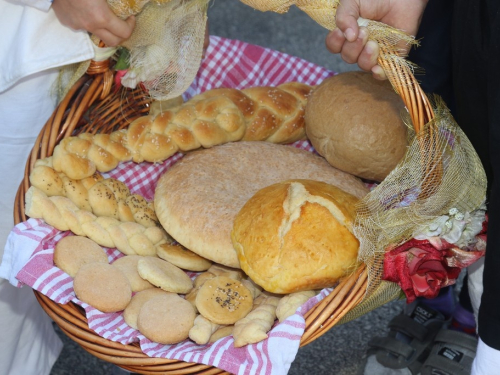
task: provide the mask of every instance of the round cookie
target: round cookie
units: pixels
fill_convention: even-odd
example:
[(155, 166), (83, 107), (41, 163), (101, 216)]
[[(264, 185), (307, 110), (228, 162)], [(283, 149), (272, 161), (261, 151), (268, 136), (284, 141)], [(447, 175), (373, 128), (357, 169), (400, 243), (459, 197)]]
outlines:
[(154, 285), (166, 291), (183, 294), (188, 293), (194, 285), (189, 277), (184, 271), (172, 264), (166, 261), (156, 257), (145, 257), (138, 261), (138, 271), (140, 276)]
[(207, 270), (212, 264), (212, 262), (179, 245), (163, 244), (157, 247), (157, 256), (169, 262), (182, 269), (199, 272)]
[(138, 317), (140, 310), (145, 303), (151, 299), (161, 295), (172, 294), (170, 293), (158, 288), (149, 288), (151, 289), (146, 289), (135, 294), (132, 298), (130, 302), (125, 309), (123, 313), (123, 317), (126, 323), (134, 329), (138, 329), (137, 322)]
[(137, 321), (137, 325), (140, 332), (145, 336), (152, 341), (163, 344), (174, 344), (182, 341), (188, 338), (189, 330), (193, 327), (196, 314), (194, 309), (188, 301), (175, 294), (169, 294), (155, 297), (145, 302), (140, 310)]
[(156, 187), (154, 201), (155, 211), (162, 226), (177, 242), (199, 255), (217, 263), (232, 267), (239, 268), (238, 258), (232, 244), (230, 235), (236, 215), (246, 202), (259, 190), (267, 186), (290, 179), (310, 179), (325, 182), (336, 186), (360, 198), (366, 195), (369, 190), (360, 179), (334, 168), (323, 158), (310, 152), (290, 146), (255, 141), (253, 142), (233, 142), (207, 149), (191, 152), (173, 166), (160, 178)]
[(241, 282), (225, 276), (217, 276), (217, 277), (207, 280), (200, 288), (196, 296), (196, 306), (200, 314), (214, 323), (224, 325), (232, 324), (244, 317), (251, 311), (253, 304), (253, 298), (251, 293)]
[(146, 280), (141, 277), (138, 272), (138, 264), (139, 260), (145, 257), (138, 255), (127, 255), (118, 259), (112, 263), (112, 266), (117, 267), (123, 272), (128, 279), (130, 283), (133, 292), (138, 292), (147, 289), (151, 288), (155, 288), (155, 286)]
[(82, 266), (75, 275), (74, 282), (74, 290), (77, 297), (82, 301), (90, 305), (103, 312), (113, 312), (120, 311), (126, 308), (130, 301), (132, 296), (132, 291), (128, 280), (121, 270), (108, 264), (100, 263), (91, 263)]
[(74, 278), (77, 272), (81, 266), (94, 262), (107, 263), (109, 262), (105, 251), (94, 241), (86, 237), (74, 235), (76, 236), (67, 236), (61, 239), (56, 245), (54, 251), (54, 262), (56, 266)]

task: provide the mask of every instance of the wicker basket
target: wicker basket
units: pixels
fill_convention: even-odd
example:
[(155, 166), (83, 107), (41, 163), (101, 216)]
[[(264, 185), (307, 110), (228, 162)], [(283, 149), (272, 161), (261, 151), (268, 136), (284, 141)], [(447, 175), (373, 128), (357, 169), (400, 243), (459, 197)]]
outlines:
[[(24, 210), (25, 204), (25, 194), (29, 187), (29, 176), (36, 160), (52, 155), (54, 148), (62, 138), (84, 132), (94, 132), (108, 133), (127, 126), (134, 119), (147, 113), (149, 109), (149, 100), (140, 89), (116, 92), (112, 89), (113, 83), (113, 73), (108, 62), (100, 63), (92, 62), (87, 72), (71, 89), (39, 134), (26, 166), (24, 179), (19, 188), (15, 199), (14, 218), (16, 224), (27, 220)], [(221, 374), (227, 372), (210, 366), (160, 358), (149, 357), (142, 352), (138, 343), (125, 345), (102, 338), (89, 328), (84, 310), (74, 303), (58, 304), (35, 290), (35, 295), (43, 309), (70, 338), (82, 346), (85, 350), (99, 358), (122, 367), (130, 371), (145, 374)], [(314, 306), (306, 315), (306, 327), (300, 345), (307, 345), (325, 333), (363, 299), (367, 286), (367, 272), (363, 264), (354, 273), (347, 277), (325, 298)], [(410, 85), (401, 84), (401, 95), (410, 112), (417, 131), (434, 116), (425, 95), (421, 90), (410, 71), (405, 76), (414, 82)], [(397, 68), (389, 63), (380, 61), (389, 70)]]

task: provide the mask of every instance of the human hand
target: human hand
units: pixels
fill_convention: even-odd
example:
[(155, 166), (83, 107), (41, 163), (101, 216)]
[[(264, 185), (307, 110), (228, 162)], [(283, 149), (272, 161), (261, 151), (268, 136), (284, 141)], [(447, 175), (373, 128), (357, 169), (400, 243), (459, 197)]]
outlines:
[(111, 47), (119, 44), (130, 37), (135, 26), (135, 16), (130, 16), (125, 21), (115, 15), (108, 5), (106, 0), (53, 0), (52, 7), (58, 18), (62, 24), (76, 30), (85, 30), (95, 35), (107, 45)]
[(371, 71), (374, 77), (378, 79), (386, 79), (384, 71), (377, 63), (379, 52), (379, 45), (374, 41), (368, 41), (368, 33), (365, 27), (359, 27), (357, 21), (359, 17), (384, 23), (393, 27), (404, 31), (411, 35), (416, 35), (426, 5), (429, 0), (340, 0), (337, 10), (336, 17), (337, 28), (329, 33), (326, 38), (326, 47), (333, 53), (340, 53), (343, 60), (350, 64), (357, 63), (362, 70)]

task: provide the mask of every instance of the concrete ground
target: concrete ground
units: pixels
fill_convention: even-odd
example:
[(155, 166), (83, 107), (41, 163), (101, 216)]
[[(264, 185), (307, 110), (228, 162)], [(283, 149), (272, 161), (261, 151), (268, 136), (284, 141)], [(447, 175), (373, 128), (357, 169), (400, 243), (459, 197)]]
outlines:
[[(293, 8), (286, 14), (281, 15), (256, 11), (236, 0), (212, 0), (209, 10), (210, 34), (236, 39), (266, 47), (297, 56), (337, 72), (356, 70), (356, 66), (348, 66), (340, 58), (329, 53), (324, 46), (324, 41), (327, 31), (318, 25), (298, 9)], [(347, 324), (335, 327), (309, 345), (300, 349), (296, 358), (291, 367), (289, 375), (356, 375), (356, 370), (366, 349), (367, 343), (371, 337), (384, 334), (388, 321), (401, 310), (403, 302), (395, 301), (379, 308)], [(102, 375), (114, 373), (115, 367), (89, 354), (58, 330), (65, 343), (63, 351), (52, 371), (51, 375)]]

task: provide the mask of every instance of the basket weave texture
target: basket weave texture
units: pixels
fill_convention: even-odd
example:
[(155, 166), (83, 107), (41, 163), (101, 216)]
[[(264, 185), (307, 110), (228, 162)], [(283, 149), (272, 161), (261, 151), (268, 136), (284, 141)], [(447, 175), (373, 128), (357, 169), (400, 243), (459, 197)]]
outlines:
[[(141, 90), (113, 91), (113, 73), (107, 63), (92, 64), (86, 75), (74, 85), (55, 111), (39, 135), (26, 165), (25, 176), (16, 196), (14, 214), (16, 224), (27, 220), (24, 210), (24, 196), (29, 187), (29, 176), (35, 161), (51, 155), (55, 147), (61, 139), (83, 132), (108, 133), (127, 126), (133, 120), (148, 112), (149, 99)], [(41, 306), (68, 336), (83, 347), (87, 351), (97, 357), (118, 365), (130, 371), (146, 374), (168, 373), (175, 374), (218, 374), (227, 372), (218, 368), (202, 364), (150, 357), (143, 353), (137, 343), (125, 345), (111, 341), (100, 336), (90, 329), (83, 309), (74, 303), (59, 304), (42, 294), (34, 291)], [(325, 333), (362, 301), (366, 293), (368, 275), (364, 265), (360, 265), (358, 269), (343, 280), (329, 295), (314, 306), (305, 316), (305, 330), (299, 346), (307, 345)], [(248, 56), (241, 60), (242, 65), (247, 64), (252, 74), (258, 75), (249, 85), (276, 85), (285, 81), (300, 80), (294, 73), (276, 73), (273, 81), (264, 76), (260, 77), (254, 67), (260, 65), (261, 74), (269, 68), (261, 48), (246, 45)], [(414, 115), (418, 118), (424, 115), (424, 124), (432, 117), (432, 110), (418, 84), (404, 86), (416, 91), (403, 90), (400, 94), (409, 108), (418, 108)], [(293, 60), (297, 67), (312, 70), (300, 73), (318, 83), (330, 74), (320, 68), (316, 69), (306, 66), (302, 60)], [(210, 59), (214, 51), (210, 47), (197, 79), (202, 81), (210, 78), (214, 65)], [(230, 48), (230, 42), (217, 38), (218, 54), (227, 55)], [(246, 71), (239, 77), (233, 77), (237, 81), (243, 82), (249, 76)], [(266, 52), (277, 57), (280, 53), (272, 51)], [(237, 47), (245, 45), (236, 43)], [(413, 77), (410, 71), (409, 77)]]

